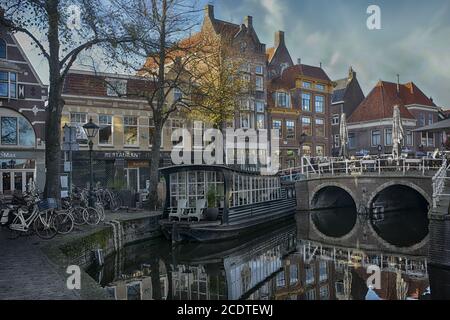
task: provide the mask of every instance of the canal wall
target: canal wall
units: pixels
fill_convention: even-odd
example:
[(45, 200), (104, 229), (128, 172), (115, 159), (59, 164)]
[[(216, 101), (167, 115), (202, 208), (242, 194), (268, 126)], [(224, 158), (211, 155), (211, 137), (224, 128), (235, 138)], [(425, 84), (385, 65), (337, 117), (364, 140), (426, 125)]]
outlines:
[(57, 270), (66, 277), (68, 277), (67, 270), (68, 266), (76, 266), (80, 267), (81, 273), (81, 289), (79, 292), (81, 299), (92, 300), (105, 299), (109, 299), (104, 290), (84, 271), (92, 265), (95, 261), (95, 257), (94, 250), (101, 249), (105, 258), (121, 250), (124, 246), (160, 237), (162, 234), (160, 230), (159, 221), (162, 217), (162, 213), (155, 213), (153, 214), (135, 214), (135, 217), (129, 214), (122, 218), (114, 219), (107, 222), (102, 226), (98, 226), (78, 233), (74, 233), (60, 238), (42, 249)]

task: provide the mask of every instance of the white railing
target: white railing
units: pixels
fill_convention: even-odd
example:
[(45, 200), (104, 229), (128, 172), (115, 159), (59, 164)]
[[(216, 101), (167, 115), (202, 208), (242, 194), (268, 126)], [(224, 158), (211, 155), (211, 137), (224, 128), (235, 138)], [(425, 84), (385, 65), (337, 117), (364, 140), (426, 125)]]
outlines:
[(285, 180), (295, 181), (319, 177), (326, 175), (361, 175), (365, 174), (370, 175), (395, 174), (400, 174), (404, 175), (413, 173), (425, 176), (427, 173), (437, 171), (442, 165), (444, 159), (424, 158), (403, 158), (396, 160), (387, 157), (371, 158), (354, 158), (350, 159), (334, 158), (319, 158), (315, 159), (308, 157), (301, 158), (301, 167), (291, 168), (280, 171), (280, 176)]
[(445, 158), (444, 160), (441, 167), (433, 178), (432, 180), (433, 192), (433, 208), (437, 208), (439, 202), (442, 196), (443, 197), (450, 197), (450, 194), (444, 194), (443, 192), (446, 184), (446, 180), (450, 179), (447, 175), (447, 174), (450, 169), (450, 165), (449, 165), (447, 160)]

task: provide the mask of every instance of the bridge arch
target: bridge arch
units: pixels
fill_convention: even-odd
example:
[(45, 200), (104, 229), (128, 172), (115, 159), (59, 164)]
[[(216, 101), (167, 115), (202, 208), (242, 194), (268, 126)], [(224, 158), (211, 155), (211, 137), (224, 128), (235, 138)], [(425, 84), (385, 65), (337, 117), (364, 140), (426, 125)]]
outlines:
[(312, 192), (310, 201), (312, 210), (311, 215), (311, 223), (313, 228), (325, 239), (342, 239), (351, 236), (358, 222), (355, 198), (353, 191), (346, 187), (338, 183), (329, 182), (318, 185)]
[(354, 192), (349, 188), (341, 183), (329, 181), (329, 182), (322, 183), (315, 187), (311, 193), (310, 194), (310, 200), (309, 198), (310, 207), (312, 210), (319, 209), (325, 209), (323, 208), (319, 208), (317, 207), (317, 203), (315, 203), (320, 195), (320, 193), (324, 191), (325, 190), (333, 190), (338, 191), (340, 190), (344, 192), (350, 197), (356, 207), (356, 203), (355, 199), (357, 199), (357, 198)]
[[(408, 181), (395, 181), (395, 180), (383, 184), (375, 189), (371, 195), (367, 206), (369, 209), (369, 227), (373, 235), (388, 245), (397, 248), (409, 248), (422, 246), (428, 239), (429, 229), (428, 211), (431, 203), (431, 196), (416, 184)], [(402, 230), (402, 232), (397, 231)]]
[(428, 194), (425, 190), (414, 183), (403, 180), (395, 180), (384, 183), (373, 190), (370, 196), (367, 204), (367, 208), (372, 209), (372, 206), (375, 199), (381, 192), (391, 187), (398, 186), (403, 186), (412, 189), (420, 194), (428, 203), (428, 205), (432, 205), (432, 200), (431, 195)]

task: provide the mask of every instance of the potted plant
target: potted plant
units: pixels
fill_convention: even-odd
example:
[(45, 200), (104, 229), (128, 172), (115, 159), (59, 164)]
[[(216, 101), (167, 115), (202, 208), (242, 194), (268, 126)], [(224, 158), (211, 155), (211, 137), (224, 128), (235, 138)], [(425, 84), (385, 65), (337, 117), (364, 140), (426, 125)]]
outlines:
[(219, 209), (217, 206), (217, 200), (218, 196), (215, 190), (213, 189), (209, 189), (207, 195), (208, 208), (206, 210), (206, 216), (208, 221), (216, 221), (218, 217), (219, 213)]

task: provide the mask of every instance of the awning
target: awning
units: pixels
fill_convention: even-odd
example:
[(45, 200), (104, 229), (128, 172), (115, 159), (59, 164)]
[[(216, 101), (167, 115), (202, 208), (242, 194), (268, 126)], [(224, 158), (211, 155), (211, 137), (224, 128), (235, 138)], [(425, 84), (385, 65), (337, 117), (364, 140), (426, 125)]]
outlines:
[(420, 128), (412, 131), (416, 132), (441, 132), (447, 130), (449, 130), (450, 132), (450, 119), (445, 119), (447, 120), (440, 121), (430, 125)]

